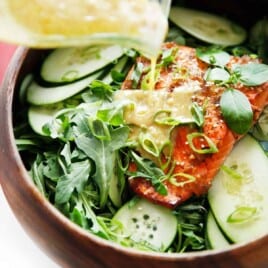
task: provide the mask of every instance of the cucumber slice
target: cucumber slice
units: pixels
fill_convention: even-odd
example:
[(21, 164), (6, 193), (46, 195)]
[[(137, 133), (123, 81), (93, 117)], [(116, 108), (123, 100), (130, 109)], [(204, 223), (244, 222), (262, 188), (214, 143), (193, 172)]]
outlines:
[(268, 181), (267, 177), (268, 171), (268, 159), (258, 142), (252, 136), (248, 135), (241, 140), (237, 144), (231, 153), (227, 158), (224, 164), (215, 179), (208, 193), (208, 200), (216, 220), (221, 229), (231, 242), (246, 242), (254, 240), (268, 233)]
[(28, 111), (28, 117), (29, 123), (32, 129), (37, 133), (41, 135), (45, 135), (45, 134), (42, 129), (45, 124), (50, 122), (53, 118), (53, 117), (59, 110), (55, 108), (43, 106), (30, 106), (30, 107)]
[(100, 45), (96, 46), (79, 47), (65, 48), (59, 48), (53, 51), (44, 61), (41, 67), (40, 74), (43, 80), (50, 82), (57, 83), (71, 82), (86, 76), (106, 66), (122, 56), (124, 52), (123, 48), (117, 45), (108, 46), (106, 45)]
[(38, 105), (42, 105), (55, 103), (61, 101), (70, 97), (78, 93), (87, 87), (91, 82), (99, 77), (102, 73), (102, 71), (98, 71), (98, 72), (93, 74), (90, 76), (76, 82), (64, 85), (53, 87), (44, 87), (40, 85), (35, 81), (33, 81), (30, 85), (27, 90), (27, 101), (32, 104)]
[(227, 19), (219, 16), (201, 11), (189, 9), (181, 7), (172, 7), (170, 13), (169, 17), (171, 21), (184, 30), (195, 37), (205, 42), (213, 44), (224, 45), (224, 46), (235, 45), (242, 43), (246, 38), (246, 31), (241, 27)]
[(214, 249), (223, 249), (227, 248), (230, 244), (229, 243), (224, 236), (216, 222), (212, 212), (209, 212), (207, 217), (206, 234), (206, 238), (209, 248)]
[(144, 199), (138, 199), (133, 202), (133, 200), (123, 206), (115, 215), (113, 219), (121, 222), (124, 228), (122, 235), (127, 235), (133, 242), (148, 246), (159, 251), (163, 251), (167, 249), (174, 239), (177, 231), (177, 220), (175, 216), (172, 211), (166, 208), (152, 203)]

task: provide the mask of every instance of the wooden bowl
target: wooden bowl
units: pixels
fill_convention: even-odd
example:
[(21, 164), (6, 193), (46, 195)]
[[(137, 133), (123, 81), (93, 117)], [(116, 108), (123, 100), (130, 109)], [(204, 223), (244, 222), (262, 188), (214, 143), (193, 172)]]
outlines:
[[(16, 147), (13, 132), (13, 111), (18, 108), (18, 89), (23, 78), (27, 73), (32, 72), (37, 68), (45, 52), (38, 50), (19, 48), (16, 52), (5, 78), (0, 94), (0, 181), (5, 195), (16, 217), (29, 235), (48, 255), (60, 265), (64, 267), (94, 268), (115, 267), (149, 267), (174, 268), (183, 267), (187, 268), (198, 267), (214, 268), (221, 267), (248, 267), (261, 268), (268, 267), (268, 235), (250, 243), (234, 245), (225, 250), (214, 250), (183, 254), (175, 253), (148, 253), (122, 247), (116, 244), (101, 239), (85, 231), (67, 219), (59, 212), (40, 194), (27, 173)], [(225, 1), (226, 5), (234, 5), (233, 1)], [(194, 4), (196, 2), (200, 5), (199, 1), (190, 1)]]

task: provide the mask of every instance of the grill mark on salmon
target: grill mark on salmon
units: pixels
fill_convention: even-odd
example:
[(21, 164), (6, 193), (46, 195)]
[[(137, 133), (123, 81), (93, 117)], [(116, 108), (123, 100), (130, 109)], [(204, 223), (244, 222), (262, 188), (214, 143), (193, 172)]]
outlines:
[[(172, 174), (187, 174), (194, 177), (194, 181), (187, 183), (182, 183), (181, 186), (176, 186), (168, 180), (163, 181), (167, 189), (167, 195), (162, 195), (156, 191), (150, 182), (143, 178), (130, 179), (129, 184), (131, 188), (136, 194), (145, 198), (153, 202), (170, 208), (174, 208), (193, 196), (199, 196), (206, 194), (216, 174), (235, 144), (242, 136), (235, 133), (229, 129), (222, 117), (219, 105), (219, 101), (224, 88), (216, 85), (212, 82), (205, 82), (204, 76), (209, 66), (197, 58), (194, 48), (183, 46), (179, 46), (173, 43), (167, 43), (163, 45), (163, 50), (173, 48), (177, 48), (175, 63), (161, 68), (158, 79), (155, 84), (155, 90), (166, 90), (171, 91), (178, 86), (185, 85), (193, 81), (199, 84), (202, 90), (192, 96), (193, 101), (197, 102), (200, 106), (206, 105), (204, 118), (203, 133), (212, 140), (219, 150), (215, 153), (205, 154), (200, 154), (193, 151), (187, 140), (187, 135), (191, 133), (199, 131), (198, 128), (192, 125), (179, 125), (173, 130), (172, 137), (172, 142), (174, 146), (172, 157), (172, 161), (176, 163)], [(239, 83), (232, 85), (232, 88), (239, 90), (245, 94), (251, 104), (255, 123), (261, 112), (268, 103), (268, 82), (259, 86), (249, 87)], [(248, 56), (237, 57), (233, 55), (227, 66), (230, 68), (235, 64), (245, 64), (250, 62), (259, 61)], [(132, 80), (133, 66), (122, 86), (122, 89), (132, 89)], [(146, 68), (151, 64), (147, 59), (141, 57), (136, 60), (143, 63)], [(186, 181), (184, 176), (178, 175), (176, 178), (177, 183)], [(202, 141), (197, 139), (197, 146), (200, 146)], [(144, 75), (142, 75), (140, 81), (143, 79)]]

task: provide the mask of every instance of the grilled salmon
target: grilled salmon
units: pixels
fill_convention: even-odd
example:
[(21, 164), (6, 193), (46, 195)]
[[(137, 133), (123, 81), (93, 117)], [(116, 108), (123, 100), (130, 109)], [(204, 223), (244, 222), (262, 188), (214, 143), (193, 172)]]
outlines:
[[(225, 88), (210, 81), (205, 81), (204, 76), (210, 65), (200, 60), (196, 55), (196, 49), (185, 46), (180, 46), (174, 43), (167, 43), (163, 45), (163, 53), (167, 50), (173, 50), (173, 60), (167, 64), (163, 64), (158, 71), (154, 87), (155, 90), (166, 90), (172, 92), (175, 88), (189, 84), (194, 82), (198, 84), (201, 89), (192, 96), (192, 101), (201, 106), (205, 106), (204, 113), (204, 122), (202, 127), (202, 131), (204, 135), (200, 135), (193, 139), (194, 147), (201, 150), (208, 147), (208, 138), (216, 146), (217, 150), (212, 153), (200, 153), (193, 149), (193, 145), (189, 144), (188, 135), (201, 131), (199, 127), (193, 124), (182, 124), (173, 129), (171, 137), (171, 141), (173, 145), (172, 158), (172, 181), (168, 179), (163, 182), (167, 190), (165, 195), (158, 193), (150, 181), (142, 177), (128, 180), (130, 187), (136, 194), (166, 207), (174, 208), (193, 196), (199, 196), (206, 194), (216, 174), (235, 144), (243, 136), (234, 132), (229, 128), (222, 115), (219, 103), (222, 94)], [(232, 85), (232, 88), (239, 90), (247, 97), (252, 107), (253, 113), (253, 124), (257, 120), (261, 112), (268, 103), (268, 82), (258, 86), (250, 87), (238, 82)], [(252, 62), (258, 62), (258, 59), (254, 59), (246, 55), (241, 57), (235, 56), (231, 56), (230, 60), (226, 66), (231, 69), (235, 64), (244, 64)], [(122, 89), (133, 89), (133, 72), (135, 72), (135, 67), (133, 67), (128, 74), (123, 84)], [(143, 57), (137, 58), (137, 63), (142, 63), (144, 67), (150, 67), (150, 61)], [(147, 77), (145, 72), (139, 77), (139, 81), (136, 85), (138, 89), (141, 85), (141, 81)]]

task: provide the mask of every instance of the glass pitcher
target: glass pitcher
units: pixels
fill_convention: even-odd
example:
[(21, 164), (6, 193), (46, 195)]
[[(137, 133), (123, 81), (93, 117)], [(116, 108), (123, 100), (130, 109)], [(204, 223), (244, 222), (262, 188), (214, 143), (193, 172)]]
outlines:
[(165, 37), (168, 26), (167, 18), (172, 0), (57, 0), (59, 1), (51, 0), (0, 0), (0, 25), (5, 25), (5, 27), (0, 27), (0, 40), (12, 43), (39, 48), (45, 48), (97, 44), (116, 43), (137, 49), (150, 56), (156, 55)]

